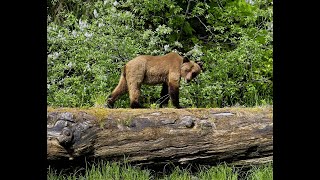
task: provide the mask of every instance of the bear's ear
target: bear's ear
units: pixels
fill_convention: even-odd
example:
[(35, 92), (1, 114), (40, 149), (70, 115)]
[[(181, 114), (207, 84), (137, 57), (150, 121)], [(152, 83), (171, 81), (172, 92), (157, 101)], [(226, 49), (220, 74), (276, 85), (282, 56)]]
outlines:
[(201, 61), (195, 61), (195, 63), (197, 63), (200, 67), (203, 72), (204, 70), (203, 64), (205, 64)]
[(191, 61), (186, 57), (183, 58), (183, 63), (186, 63)]

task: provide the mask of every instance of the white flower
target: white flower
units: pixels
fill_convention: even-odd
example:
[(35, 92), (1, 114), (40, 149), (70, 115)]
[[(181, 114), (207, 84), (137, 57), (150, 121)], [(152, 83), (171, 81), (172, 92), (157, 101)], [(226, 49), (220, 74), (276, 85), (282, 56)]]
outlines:
[(53, 55), (53, 59), (57, 59), (60, 55), (60, 53), (58, 52), (54, 52)]
[(98, 18), (99, 15), (98, 14), (96, 9), (95, 8), (93, 13), (95, 18)]
[(91, 70), (90, 65), (88, 63), (86, 66), (86, 70), (89, 71)]
[[(112, 7), (111, 10), (111, 12), (116, 12), (116, 8), (114, 7)], [(112, 17), (115, 17), (117, 15), (112, 14)]]
[(128, 11), (126, 11), (125, 14), (127, 16), (131, 16), (132, 14)]
[(273, 31), (273, 24), (274, 23), (270, 22), (268, 23), (267, 24), (267, 30), (272, 31)]
[(87, 32), (83, 35), (88, 38), (92, 37), (92, 35), (94, 34), (90, 33)]
[(113, 2), (113, 0), (104, 0), (104, 5), (106, 5), (108, 3), (109, 4)]
[(113, 6), (117, 6), (119, 3), (116, 1), (114, 1)]
[(183, 46), (180, 42), (176, 41), (174, 43), (175, 46), (182, 48)]
[(104, 23), (100, 23), (99, 22), (98, 27), (102, 27), (106, 25)]
[(57, 30), (57, 26), (52, 25), (54, 26), (53, 27), (49, 26), (52, 27), (49, 29), (54, 31)]
[(79, 19), (79, 26), (81, 31), (87, 27), (88, 27), (87, 23), (85, 21), (81, 21), (81, 19)]
[(77, 36), (77, 32), (74, 30), (73, 29), (72, 34), (75, 38)]
[(59, 33), (57, 37), (60, 38), (62, 37), (62, 34)]
[(203, 57), (203, 52), (201, 50), (201, 46), (200, 46), (196, 44), (193, 48), (193, 49), (187, 52), (186, 55), (191, 55), (192, 56), (197, 58), (195, 59), (199, 59), (202, 55)]
[(246, 0), (246, 2), (252, 5), (254, 4), (254, 1), (252, 0)]
[(157, 33), (160, 29), (160, 27), (163, 27), (161, 25), (157, 27), (156, 29)]
[(52, 58), (54, 60), (58, 58), (60, 54), (57, 52), (53, 52), (53, 53), (48, 55), (48, 58)]
[(165, 51), (168, 51), (169, 49), (169, 45), (165, 45), (164, 48)]
[(68, 66), (70, 69), (73, 65), (73, 64), (72, 62), (68, 63), (67, 67)]

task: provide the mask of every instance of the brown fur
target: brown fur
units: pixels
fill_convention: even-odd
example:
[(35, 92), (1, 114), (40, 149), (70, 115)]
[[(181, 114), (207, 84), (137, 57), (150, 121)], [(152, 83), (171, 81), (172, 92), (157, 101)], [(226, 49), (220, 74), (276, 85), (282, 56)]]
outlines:
[[(139, 104), (140, 90), (142, 84), (146, 84), (153, 85), (162, 84), (163, 88), (161, 92), (161, 96), (164, 96), (168, 94), (168, 91), (173, 104), (176, 108), (180, 108), (179, 101), (179, 92), (180, 78), (182, 77), (188, 82), (194, 78), (200, 73), (201, 69), (201, 65), (182, 57), (176, 53), (172, 52), (162, 56), (141, 55), (133, 59), (126, 64), (121, 75), (119, 83), (108, 98), (107, 105), (112, 108), (114, 103), (123, 93), (129, 92), (130, 104), (130, 108), (138, 108), (143, 107)], [(168, 103), (168, 99), (159, 105), (161, 106)]]

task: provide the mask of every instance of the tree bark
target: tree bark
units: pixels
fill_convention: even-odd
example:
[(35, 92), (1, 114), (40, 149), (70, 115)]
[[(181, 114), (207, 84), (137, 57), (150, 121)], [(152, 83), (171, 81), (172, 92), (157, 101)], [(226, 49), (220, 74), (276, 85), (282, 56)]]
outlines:
[(69, 161), (99, 159), (121, 161), (125, 160), (128, 162), (140, 165), (163, 165), (168, 163), (183, 164), (192, 163), (213, 165), (221, 162), (225, 162), (237, 165), (243, 165), (260, 164), (272, 161), (273, 153), (273, 116), (272, 107), (244, 108), (233, 107), (233, 108), (193, 109), (172, 109), (168, 108), (158, 109), (111, 109), (95, 108), (83, 109), (61, 108), (48, 108), (47, 119), (47, 157), (49, 164), (58, 161)]

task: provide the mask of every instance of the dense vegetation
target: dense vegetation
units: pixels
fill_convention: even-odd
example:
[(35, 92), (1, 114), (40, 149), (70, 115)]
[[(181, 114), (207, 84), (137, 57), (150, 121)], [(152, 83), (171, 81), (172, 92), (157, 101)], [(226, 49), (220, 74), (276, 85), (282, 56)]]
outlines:
[[(63, 106), (74, 107), (103, 105), (106, 99), (118, 82), (123, 65), (132, 58), (140, 54), (162, 55), (175, 49), (194, 59), (203, 61), (206, 71), (199, 75), (193, 83), (187, 84), (181, 81), (180, 101), (183, 106), (202, 107), (218, 107), (238, 105), (250, 106), (268, 104), (272, 104), (273, 94), (273, 56), (273, 25), (273, 5), (271, 0), (210, 0), (206, 1), (194, 0), (164, 0), (160, 1), (148, 0), (48, 0), (47, 5), (47, 49), (48, 53), (47, 64), (47, 102), (49, 106)], [(142, 93), (142, 99), (146, 106), (155, 106), (160, 95), (160, 87), (143, 86)], [(129, 102), (127, 94), (115, 103), (115, 107), (129, 107)]]
[(273, 175), (272, 164), (268, 164), (258, 167), (253, 167), (246, 171), (242, 171), (241, 168), (230, 167), (225, 164), (221, 164), (213, 167), (200, 166), (196, 172), (192, 172), (189, 168), (181, 168), (177, 166), (171, 168), (170, 172), (166, 172), (165, 168), (163, 173), (156, 172), (146, 169), (142, 169), (138, 167), (132, 166), (128, 164), (120, 165), (119, 163), (102, 162), (88, 166), (84, 169), (80, 169), (73, 171), (75, 172), (67, 173), (59, 172), (51, 168), (48, 169), (47, 179), (50, 180), (91, 180), (132, 180), (197, 180), (236, 180), (240, 179), (253, 180), (273, 180)]

